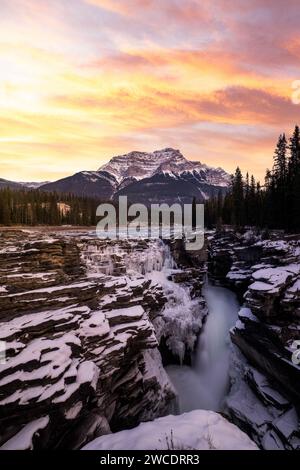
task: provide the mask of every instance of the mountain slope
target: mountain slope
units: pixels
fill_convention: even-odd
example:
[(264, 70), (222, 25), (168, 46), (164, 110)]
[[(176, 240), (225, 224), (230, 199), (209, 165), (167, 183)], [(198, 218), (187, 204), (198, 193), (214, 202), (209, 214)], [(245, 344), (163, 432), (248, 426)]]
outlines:
[(19, 184), (26, 188), (33, 189), (39, 189), (40, 187), (50, 183), (50, 181), (46, 181), (42, 182), (18, 182), (18, 184)]
[(90, 171), (83, 171), (57, 181), (41, 186), (40, 189), (48, 191), (55, 191), (65, 193), (72, 193), (78, 196), (85, 196), (107, 200), (112, 198), (117, 186), (117, 182), (113, 176), (103, 171), (96, 172)]
[(19, 183), (7, 180), (0, 178), (0, 189), (7, 188), (7, 187), (13, 189), (22, 189), (23, 187), (23, 185)]
[(223, 193), (227, 190), (225, 186), (214, 186), (205, 182), (199, 182), (196, 177), (193, 181), (193, 176), (188, 174), (179, 176), (163, 173), (157, 173), (150, 177), (143, 179), (121, 189), (114, 195), (114, 200), (121, 196), (127, 196), (130, 203), (142, 203), (146, 205), (156, 203), (158, 204), (165, 203), (169, 204), (178, 203), (184, 204), (191, 203), (194, 197), (200, 202), (203, 202), (207, 199), (215, 195), (220, 191)]
[(114, 157), (97, 171), (83, 171), (55, 182), (46, 184), (39, 188), (43, 190), (73, 193), (80, 196), (96, 197), (103, 200), (114, 199), (121, 195), (127, 195), (130, 202), (141, 202), (145, 204), (156, 203), (166, 203), (170, 204), (174, 202), (189, 203), (195, 196), (200, 202), (220, 192), (225, 192), (231, 178), (222, 168), (212, 168), (202, 163), (188, 160), (178, 150), (167, 148), (152, 153), (140, 152), (131, 152), (127, 154)]

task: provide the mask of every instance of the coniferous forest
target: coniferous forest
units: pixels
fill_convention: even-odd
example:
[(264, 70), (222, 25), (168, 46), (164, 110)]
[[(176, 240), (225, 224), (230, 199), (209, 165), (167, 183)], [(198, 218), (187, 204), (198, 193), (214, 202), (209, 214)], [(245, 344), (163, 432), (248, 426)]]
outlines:
[[(247, 173), (243, 175), (239, 166), (232, 177), (229, 189), (225, 196), (221, 193), (216, 197), (207, 201), (205, 205), (205, 223), (208, 228), (215, 226), (232, 225), (239, 227), (254, 226), (261, 228), (280, 229), (291, 232), (300, 230), (300, 128), (296, 126), (291, 137), (287, 138), (285, 134), (280, 135), (274, 152), (272, 169), (267, 169), (264, 183), (257, 182), (254, 176)], [(96, 210), (101, 201), (91, 198), (38, 190), (14, 189), (8, 187), (0, 189), (0, 225), (63, 225), (93, 225), (97, 224)]]
[(55, 192), (46, 192), (34, 190), (3, 188), (0, 191), (0, 224), (5, 225), (64, 225), (80, 225), (87, 226), (96, 224), (96, 209), (100, 202), (94, 199), (75, 196), (71, 194), (59, 194)]
[(233, 225), (238, 227), (249, 226), (256, 226), (261, 228), (280, 229), (291, 232), (300, 230), (300, 131), (297, 125), (290, 139), (284, 134), (279, 136), (273, 159), (273, 168), (266, 171), (265, 180), (262, 185), (247, 173), (243, 176), (239, 166), (233, 176), (229, 190), (224, 198), (221, 194), (206, 203), (205, 218), (207, 227), (227, 225)]

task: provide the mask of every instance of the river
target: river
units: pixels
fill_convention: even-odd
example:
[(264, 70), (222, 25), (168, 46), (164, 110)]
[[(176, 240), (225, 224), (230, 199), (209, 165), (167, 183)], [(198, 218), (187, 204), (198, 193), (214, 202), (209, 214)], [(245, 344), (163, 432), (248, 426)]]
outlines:
[(199, 337), (197, 346), (192, 359), (192, 367), (186, 366), (169, 365), (166, 369), (178, 393), (178, 398), (179, 412), (181, 413), (197, 409), (204, 409), (216, 411), (220, 411), (228, 389), (229, 381), (229, 366), (230, 344), (229, 330), (236, 322), (240, 306), (235, 294), (228, 289), (212, 285), (208, 280), (203, 288), (203, 294), (207, 302), (209, 313), (203, 329)]

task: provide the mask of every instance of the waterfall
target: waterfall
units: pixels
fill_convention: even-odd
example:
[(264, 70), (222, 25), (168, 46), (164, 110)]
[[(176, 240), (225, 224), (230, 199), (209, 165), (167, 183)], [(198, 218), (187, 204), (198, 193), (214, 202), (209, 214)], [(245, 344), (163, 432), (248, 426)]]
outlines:
[(160, 240), (147, 241), (147, 246), (136, 240), (121, 240), (116, 243), (107, 241), (105, 242), (95, 240), (95, 242), (83, 247), (82, 253), (82, 257), (88, 271), (91, 276), (98, 275), (114, 275), (116, 268), (118, 276), (120, 273), (118, 270), (122, 264), (124, 274), (131, 273), (145, 275), (152, 272), (159, 272), (168, 269), (174, 269), (176, 266), (174, 261), (170, 252), (170, 248)]
[(235, 324), (237, 317), (239, 308), (239, 304), (234, 293), (225, 288), (213, 286), (207, 281), (203, 293), (207, 303), (209, 313), (208, 317), (198, 341), (197, 347), (194, 355), (191, 367), (168, 366), (167, 371), (179, 395), (179, 404), (180, 412), (190, 411), (194, 409), (204, 409), (216, 411), (220, 411), (228, 388), (229, 380), (229, 361), (230, 347), (229, 330)]
[(202, 321), (206, 311), (203, 305), (202, 298), (192, 298), (189, 287), (183, 284), (179, 284), (169, 279), (170, 275), (180, 271), (176, 267), (174, 260), (170, 252), (169, 247), (164, 244), (161, 248), (163, 255), (163, 264), (160, 269), (149, 270), (145, 277), (160, 284), (163, 288), (167, 301), (163, 309), (162, 314), (158, 321), (154, 320), (154, 324), (159, 342), (162, 336), (166, 339), (166, 345), (173, 355), (179, 359), (180, 364), (182, 364), (187, 353), (194, 350), (198, 335), (202, 325)]
[(97, 241), (93, 244), (89, 244), (83, 254), (90, 276), (122, 274), (129, 276), (144, 276), (152, 281), (161, 285), (167, 301), (160, 316), (153, 320), (158, 342), (164, 337), (168, 348), (178, 360), (182, 364), (187, 352), (195, 350), (192, 360), (192, 366), (168, 366), (167, 370), (179, 395), (179, 405), (181, 412), (196, 409), (220, 410), (228, 386), (229, 342), (229, 329), (236, 322), (239, 305), (235, 296), (232, 292), (224, 288), (213, 286), (207, 282), (203, 292), (209, 310), (209, 314), (197, 343), (197, 338), (202, 325), (202, 320), (205, 314), (201, 297), (192, 300), (189, 287), (185, 285), (176, 283), (170, 280), (170, 275), (178, 271), (168, 246), (160, 240), (148, 240), (146, 245), (143, 241), (129, 240), (110, 244)]

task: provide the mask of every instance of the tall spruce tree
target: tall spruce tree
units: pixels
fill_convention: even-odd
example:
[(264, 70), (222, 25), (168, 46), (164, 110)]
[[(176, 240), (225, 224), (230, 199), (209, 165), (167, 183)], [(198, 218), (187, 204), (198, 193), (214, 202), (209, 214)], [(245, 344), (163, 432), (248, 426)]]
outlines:
[(239, 167), (237, 167), (233, 180), (232, 191), (233, 202), (234, 208), (234, 223), (237, 227), (244, 225), (244, 190), (243, 177), (241, 171)]
[(287, 215), (288, 221), (287, 223), (289, 230), (300, 230), (300, 132), (299, 127), (297, 124), (290, 140), (289, 146), (290, 156), (288, 166), (287, 189)]

